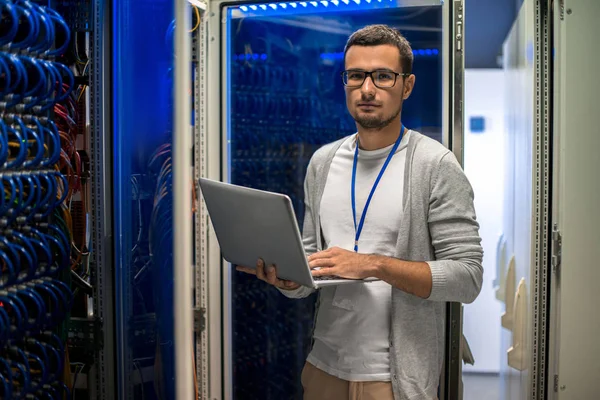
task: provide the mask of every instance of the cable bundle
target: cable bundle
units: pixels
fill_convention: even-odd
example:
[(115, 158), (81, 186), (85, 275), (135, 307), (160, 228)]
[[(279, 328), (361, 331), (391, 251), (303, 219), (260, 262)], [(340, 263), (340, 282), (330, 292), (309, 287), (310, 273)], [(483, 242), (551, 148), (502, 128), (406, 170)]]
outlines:
[(73, 294), (68, 283), (72, 243), (72, 224), (65, 201), (81, 186), (72, 137), (69, 132), (73, 114), (72, 93), (74, 77), (70, 69), (53, 59), (66, 50), (70, 42), (70, 31), (62, 17), (53, 9), (28, 1), (0, 0), (0, 189), (3, 193), (0, 197), (0, 398), (21, 399), (62, 399), (71, 393), (64, 381), (64, 331), (61, 339), (61, 325), (68, 317), (73, 300)]

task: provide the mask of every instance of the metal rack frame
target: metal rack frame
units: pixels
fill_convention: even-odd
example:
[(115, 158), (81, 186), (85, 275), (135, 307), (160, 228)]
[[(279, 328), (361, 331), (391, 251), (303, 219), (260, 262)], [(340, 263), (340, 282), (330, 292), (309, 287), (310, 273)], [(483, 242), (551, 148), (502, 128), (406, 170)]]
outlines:
[(198, 384), (199, 398), (204, 399), (211, 398), (209, 381), (210, 359), (208, 332), (205, 321), (209, 302), (208, 267), (208, 229), (209, 225), (208, 216), (198, 184), (198, 178), (206, 176), (207, 172), (207, 105), (207, 93), (208, 77), (206, 72), (208, 63), (207, 50), (208, 23), (206, 19), (206, 12), (201, 12), (201, 22), (192, 39), (192, 60), (194, 68), (194, 125), (193, 129), (194, 145), (194, 189), (198, 200), (194, 228), (195, 266), (194, 271), (195, 293), (195, 308), (194, 312), (195, 320), (195, 343), (196, 365), (195, 378)]
[(535, 119), (534, 130), (534, 172), (533, 214), (535, 218), (533, 229), (534, 240), (531, 289), (533, 298), (531, 307), (532, 323), (532, 345), (531, 350), (530, 395), (532, 399), (546, 399), (546, 360), (548, 332), (548, 287), (549, 273), (551, 269), (549, 256), (550, 246), (549, 240), (552, 236), (552, 229), (550, 221), (551, 179), (552, 153), (551, 149), (552, 137), (552, 94), (551, 90), (552, 74), (552, 48), (551, 44), (552, 30), (552, 2), (548, 0), (534, 0), (535, 28), (535, 98), (534, 115)]
[(95, 355), (95, 378), (95, 385), (90, 385), (90, 397), (99, 399), (116, 398), (116, 387), (114, 370), (115, 360), (114, 281), (114, 269), (112, 215), (113, 204), (112, 187), (112, 165), (111, 84), (111, 56), (110, 35), (111, 31), (110, 4), (109, 0), (94, 0), (93, 5), (93, 25), (91, 45), (90, 94), (90, 106), (91, 168), (92, 172), (91, 183), (92, 189), (91, 202), (92, 206), (91, 219), (91, 229), (93, 244), (92, 254), (94, 295), (94, 315), (101, 326), (100, 333), (104, 336), (102, 349)]

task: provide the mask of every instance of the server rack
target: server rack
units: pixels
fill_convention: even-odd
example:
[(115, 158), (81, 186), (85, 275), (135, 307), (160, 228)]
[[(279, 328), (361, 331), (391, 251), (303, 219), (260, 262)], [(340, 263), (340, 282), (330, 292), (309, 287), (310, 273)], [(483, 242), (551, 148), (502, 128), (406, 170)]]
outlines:
[(2, 23), (0, 34), (1, 49), (0, 100), (0, 171), (2, 183), (2, 243), (0, 251), (2, 262), (2, 332), (0, 343), (2, 350), (1, 394), (3, 398), (63, 398), (88, 387), (87, 380), (94, 355), (100, 344), (98, 325), (91, 312), (96, 286), (93, 282), (92, 251), (88, 218), (89, 200), (92, 183), (90, 177), (90, 135), (87, 131), (87, 113), (90, 59), (88, 43), (92, 3), (83, 3), (72, 6), (52, 1), (4, 1), (0, 3)]
[(189, 54), (191, 33), (200, 25), (201, 9), (186, 3), (167, 0), (114, 2), (101, 0), (4, 0), (0, 2), (0, 182), (4, 190), (1, 198), (0, 295), (6, 297), (0, 306), (1, 346), (0, 398), (83, 397), (92, 399), (192, 397), (194, 358), (176, 354), (192, 355), (192, 235), (191, 128)]
[[(312, 152), (322, 144), (352, 132), (353, 126), (344, 112), (341, 86), (336, 88), (335, 77), (341, 66), (340, 54), (348, 34), (359, 26), (377, 22), (386, 22), (399, 27), (413, 43), (416, 58), (415, 67), (434, 81), (426, 88), (437, 97), (428, 102), (432, 116), (419, 113), (423, 84), (418, 78), (415, 92), (405, 105), (405, 125), (421, 130), (451, 147), (461, 160), (464, 6), (462, 2), (408, 1), (375, 2), (341, 1), (268, 3), (215, 1), (208, 4), (206, 36), (203, 43), (207, 48), (207, 109), (206, 134), (198, 136), (205, 144), (205, 153), (197, 154), (197, 159), (210, 154), (201, 167), (208, 177), (286, 193), (293, 199), (296, 213), (301, 218), (304, 169)], [(198, 313), (206, 312), (207, 330), (197, 342), (198, 358), (202, 366), (202, 393), (219, 398), (295, 398), (300, 395), (299, 374), (307, 349), (314, 299), (291, 302), (272, 289), (234, 272), (221, 260), (214, 234), (209, 231), (196, 240), (197, 249), (205, 251), (206, 256), (200, 268), (196, 291), (201, 294)], [(460, 348), (461, 328), (460, 305), (449, 305), (446, 368), (440, 398), (458, 398), (460, 391)], [(425, 16), (428, 11), (434, 15), (433, 20), (412, 24), (406, 21), (412, 13)], [(430, 33), (429, 41), (419, 42), (418, 35)], [(283, 323), (269, 321), (268, 313), (278, 316)], [(298, 71), (285, 71), (290, 66), (296, 66)], [(435, 65), (427, 72), (428, 61)], [(210, 351), (222, 348), (223, 352)]]

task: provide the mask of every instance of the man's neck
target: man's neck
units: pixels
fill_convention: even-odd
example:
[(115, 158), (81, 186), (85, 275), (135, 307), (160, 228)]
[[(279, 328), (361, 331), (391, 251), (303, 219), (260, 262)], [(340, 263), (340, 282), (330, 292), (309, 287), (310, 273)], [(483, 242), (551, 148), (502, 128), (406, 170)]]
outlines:
[(398, 138), (402, 124), (399, 117), (381, 129), (374, 130), (372, 129), (368, 129), (358, 126), (358, 134), (360, 142), (360, 148), (364, 150), (375, 150), (386, 147), (393, 144)]

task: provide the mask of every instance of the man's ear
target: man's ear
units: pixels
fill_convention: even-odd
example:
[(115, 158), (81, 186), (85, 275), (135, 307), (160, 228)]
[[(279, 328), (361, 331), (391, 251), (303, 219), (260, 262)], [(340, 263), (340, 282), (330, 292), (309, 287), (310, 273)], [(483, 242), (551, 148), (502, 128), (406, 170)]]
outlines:
[(415, 84), (416, 78), (417, 77), (413, 74), (412, 73), (409, 77), (405, 78), (403, 96), (403, 100), (404, 100), (408, 99), (411, 94)]

